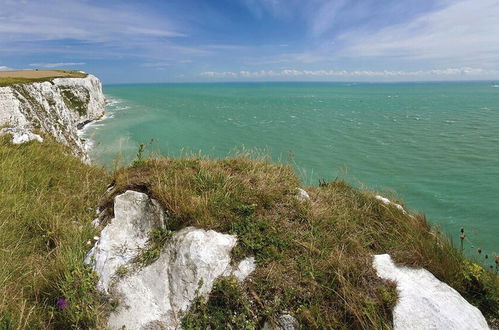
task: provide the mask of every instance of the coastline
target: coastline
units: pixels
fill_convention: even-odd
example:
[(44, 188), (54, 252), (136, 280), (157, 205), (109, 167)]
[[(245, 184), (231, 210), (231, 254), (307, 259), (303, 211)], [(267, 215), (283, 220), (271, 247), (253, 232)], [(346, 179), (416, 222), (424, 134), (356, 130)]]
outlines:
[[(122, 104), (124, 101), (120, 99), (112, 97), (106, 96), (105, 101), (104, 111), (103, 115), (99, 118), (95, 120), (85, 122), (81, 128), (78, 128), (77, 134), (80, 139), (84, 142), (84, 148), (88, 155), (95, 145), (95, 141), (93, 138), (93, 132), (100, 127), (105, 126), (104, 122), (114, 117), (114, 112), (119, 110), (128, 108), (127, 106), (116, 109), (117, 105)], [(96, 161), (92, 158), (91, 161), (93, 163)]]

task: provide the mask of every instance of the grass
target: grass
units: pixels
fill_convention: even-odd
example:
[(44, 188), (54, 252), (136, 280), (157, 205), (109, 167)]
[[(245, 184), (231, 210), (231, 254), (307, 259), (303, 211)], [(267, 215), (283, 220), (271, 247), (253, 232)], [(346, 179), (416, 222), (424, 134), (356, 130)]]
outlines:
[[(84, 78), (88, 76), (88, 74), (77, 71), (69, 70), (50, 70), (51, 74), (45, 77), (34, 78), (28, 77), (9, 77), (8, 72), (4, 72), (2, 76), (0, 76), (0, 87), (4, 87), (9, 86), (16, 84), (24, 84), (36, 82), (41, 82), (50, 81), (56, 78)], [(30, 70), (29, 72), (34, 72)]]
[[(102, 170), (84, 165), (74, 157), (67, 155), (67, 149), (44, 136), (47, 142), (42, 144), (33, 142), (17, 146), (11, 145), (7, 136), (2, 136), (0, 142), (0, 329), (30, 329), (57, 328), (61, 329), (98, 327), (102, 319), (105, 306), (95, 289), (95, 275), (81, 262), (90, 247), (85, 244), (96, 234), (90, 223), (95, 215), (95, 207), (105, 190), (109, 175)], [(61, 299), (68, 301), (68, 306), (62, 310), (57, 309), (56, 302)]]
[[(251, 279), (238, 288), (233, 287), (238, 284), (223, 278), (207, 301), (199, 299), (184, 320), (185, 327), (199, 329), (228, 323), (232, 328), (259, 327), (283, 311), (291, 312), (305, 328), (316, 329), (333, 328), (391, 329), (391, 311), (396, 301), (396, 291), (393, 285), (378, 278), (371, 265), (373, 254), (390, 253), (397, 263), (414, 267), (424, 267), (457, 290), (491, 319), (498, 316), (499, 283), (495, 275), (469, 260), (442, 235), (431, 229), (424, 216), (420, 214), (406, 214), (392, 206), (387, 206), (374, 198), (375, 192), (357, 190), (341, 180), (318, 187), (306, 187), (311, 197), (310, 202), (298, 202), (295, 189), (301, 185), (291, 167), (273, 164), (264, 159), (252, 159), (242, 154), (238, 157), (214, 161), (196, 157), (180, 159), (167, 158), (140, 160), (131, 167), (118, 170), (113, 174), (117, 194), (131, 188), (149, 193), (167, 209), (171, 217), (168, 230), (177, 230), (186, 226), (194, 226), (238, 235), (238, 244), (232, 253), (236, 261), (248, 256), (255, 256), (258, 266)], [(113, 196), (109, 196), (101, 205), (110, 205)], [(239, 316), (231, 322), (226, 314)]]
[[(89, 247), (85, 244), (95, 233), (90, 225), (96, 205), (107, 209), (111, 218), (113, 197), (129, 189), (146, 192), (164, 206), (170, 216), (166, 229), (151, 233), (149, 246), (136, 261), (143, 265), (153, 262), (173, 232), (189, 225), (237, 235), (239, 244), (232, 251), (234, 263), (248, 256), (256, 256), (257, 268), (242, 285), (231, 277), (218, 280), (209, 298), (198, 298), (183, 319), (184, 328), (191, 329), (220, 328), (235, 329), (255, 329), (285, 311), (294, 315), (305, 329), (390, 329), (392, 325), (392, 309), (398, 297), (394, 285), (378, 278), (371, 265), (373, 254), (390, 253), (397, 263), (417, 267), (424, 267), (453, 287), (491, 319), (498, 317), (499, 282), (495, 275), (467, 258), (444, 237), (431, 229), (423, 214), (408, 215), (375, 199), (374, 192), (358, 190), (342, 181), (329, 182), (319, 187), (305, 187), (312, 199), (304, 202), (297, 201), (296, 191), (300, 181), (290, 166), (272, 164), (264, 158), (251, 159), (247, 154), (220, 160), (211, 160), (199, 157), (144, 159), (141, 151), (132, 166), (109, 173), (84, 165), (64, 154), (64, 148), (51, 142), (12, 146), (4, 138), (0, 144), (0, 220), (0, 307), (0, 328), (99, 328), (115, 302), (106, 302), (95, 290), (95, 275), (81, 263)], [(62, 310), (55, 308), (58, 299), (68, 300), (68, 307)], [(113, 195), (104, 195), (106, 184), (112, 182), (115, 186)], [(125, 277), (129, 270), (122, 268), (118, 274)]]

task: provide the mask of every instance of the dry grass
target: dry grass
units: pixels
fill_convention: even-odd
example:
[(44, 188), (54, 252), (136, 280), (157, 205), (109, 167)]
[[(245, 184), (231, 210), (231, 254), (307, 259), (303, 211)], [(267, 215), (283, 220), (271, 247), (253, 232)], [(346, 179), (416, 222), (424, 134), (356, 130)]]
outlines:
[[(358, 190), (339, 180), (320, 187), (306, 187), (312, 199), (303, 203), (296, 199), (296, 189), (301, 184), (290, 166), (271, 164), (265, 158), (251, 159), (247, 154), (215, 161), (198, 157), (143, 159), (139, 157), (131, 167), (118, 169), (111, 176), (98, 169), (84, 165), (64, 153), (64, 148), (53, 143), (33, 143), (21, 146), (11, 146), (4, 137), (0, 141), (0, 255), (0, 328), (80, 328), (99, 327), (110, 305), (101, 299), (95, 289), (95, 276), (81, 263), (88, 248), (84, 243), (95, 234), (89, 223), (99, 202), (112, 215), (113, 196), (130, 189), (147, 192), (164, 206), (169, 214), (168, 230), (176, 230), (190, 225), (238, 235), (238, 244), (233, 251), (234, 262), (248, 256), (256, 256), (258, 268), (242, 286), (230, 279), (220, 280), (208, 300), (198, 299), (183, 321), (186, 328), (259, 328), (266, 321), (285, 311), (292, 313), (306, 329), (389, 329), (392, 325), (391, 310), (396, 300), (396, 291), (393, 285), (378, 278), (371, 265), (373, 254), (390, 253), (398, 263), (425, 268), (455, 288), (490, 318), (497, 317), (499, 284), (495, 276), (468, 260), (441, 235), (431, 230), (423, 215), (408, 215), (375, 199), (374, 192)], [(70, 303), (64, 310), (55, 309), (55, 302), (63, 297)], [(112, 180), (115, 187), (113, 195), (104, 195), (105, 185)]]
[(68, 70), (20, 70), (16, 71), (0, 71), (0, 87), (8, 86), (13, 84), (38, 82), (49, 81), (55, 78), (83, 78), (87, 76), (87, 73), (82, 73), (78, 71)]
[[(229, 293), (240, 292), (227, 281), (221, 282), (208, 302), (199, 301), (183, 321), (187, 328), (203, 328), (207, 326), (239, 328), (249, 326), (259, 327), (266, 320), (285, 310), (296, 315), (305, 328), (316, 329), (331, 328), (378, 329), (391, 328), (391, 310), (396, 300), (396, 292), (393, 285), (379, 279), (371, 266), (373, 254), (390, 253), (398, 263), (418, 267), (424, 267), (455, 288), (490, 317), (497, 316), (499, 283), (494, 275), (485, 271), (469, 279), (466, 274), (469, 261), (442, 236), (431, 230), (424, 216), (417, 214), (409, 215), (392, 206), (387, 206), (374, 198), (374, 192), (360, 191), (341, 181), (330, 183), (323, 187), (307, 187), (312, 200), (304, 203), (296, 200), (296, 190), (300, 182), (291, 167), (272, 164), (263, 159), (253, 159), (243, 156), (215, 161), (195, 157), (182, 159), (163, 158), (136, 162), (133, 167), (117, 171), (114, 176), (117, 194), (131, 188), (147, 192), (159, 201), (169, 212), (171, 220), (169, 229), (175, 230), (190, 225), (236, 234), (240, 242), (233, 252), (236, 261), (248, 256), (255, 256), (259, 267), (242, 289), (245, 295)], [(241, 295), (241, 303), (221, 299)], [(102, 204), (108, 204), (113, 200), (110, 195)]]

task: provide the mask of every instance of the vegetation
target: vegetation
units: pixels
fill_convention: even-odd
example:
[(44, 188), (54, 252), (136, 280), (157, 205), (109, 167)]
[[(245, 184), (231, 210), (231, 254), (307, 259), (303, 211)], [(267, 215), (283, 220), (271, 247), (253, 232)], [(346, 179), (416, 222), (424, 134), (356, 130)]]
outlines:
[[(26, 70), (24, 75), (18, 73), (23, 73), (23, 71), (3, 72), (0, 75), (0, 87), (10, 86), (16, 84), (24, 84), (28, 83), (50, 81), (56, 78), (83, 78), (87, 76), (86, 72), (85, 74), (78, 71), (68, 70), (50, 70), (42, 71)], [(34, 73), (40, 73), (38, 74), (32, 74)]]
[(106, 305), (95, 289), (96, 276), (82, 261), (90, 246), (86, 244), (96, 233), (90, 223), (95, 215), (95, 208), (109, 180), (108, 175), (102, 170), (82, 164), (80, 160), (68, 155), (66, 148), (49, 140), (42, 144), (33, 142), (17, 146), (11, 145), (7, 136), (1, 136), (0, 144), (0, 329), (32, 329), (55, 328), (61, 329), (97, 327), (102, 320)]
[(61, 87), (61, 94), (64, 102), (68, 108), (74, 110), (78, 112), (80, 116), (87, 115), (87, 108), (88, 102), (90, 98), (89, 91), (84, 88), (80, 89), (80, 93), (83, 93), (83, 99), (81, 96), (75, 95), (74, 91), (75, 87), (70, 86), (65, 88)]
[[(312, 200), (301, 203), (296, 197), (300, 182), (290, 166), (274, 165), (263, 159), (250, 159), (247, 154), (233, 158), (214, 161), (197, 157), (180, 159), (164, 158), (136, 161), (132, 167), (120, 169), (113, 174), (116, 194), (132, 189), (148, 192), (167, 209), (171, 218), (168, 229), (174, 231), (186, 226), (195, 226), (238, 235), (238, 245), (232, 252), (236, 261), (248, 256), (256, 256), (258, 268), (242, 286), (228, 279), (221, 279), (208, 300), (199, 299), (184, 319), (184, 325), (188, 328), (202, 329), (228, 323), (233, 329), (258, 327), (283, 311), (291, 312), (305, 328), (349, 328), (382, 329), (391, 327), (391, 310), (396, 300), (396, 291), (393, 285), (378, 278), (372, 266), (372, 254), (389, 253), (397, 263), (415, 267), (425, 267), (441, 280), (452, 286), (490, 318), (498, 317), (499, 283), (497, 277), (466, 257), (438, 232), (432, 230), (422, 214), (407, 214), (393, 206), (383, 204), (374, 198), (375, 192), (360, 191), (341, 181), (324, 183), (319, 187), (307, 187)], [(108, 196), (101, 206), (110, 205), (114, 196)]]
[[(491, 319), (499, 316), (499, 283), (497, 277), (466, 257), (438, 232), (432, 231), (423, 214), (406, 214), (393, 206), (384, 204), (374, 198), (374, 193), (353, 188), (343, 181), (327, 182), (318, 187), (307, 187), (311, 200), (298, 201), (296, 189), (301, 183), (290, 166), (273, 164), (262, 158), (255, 159), (243, 154), (232, 158), (212, 160), (199, 157), (143, 159), (143, 149), (131, 167), (118, 169), (109, 174), (64, 155), (64, 148), (52, 142), (11, 146), (4, 137), (0, 144), (0, 248), (0, 328), (100, 328), (108, 308), (112, 308), (116, 302), (107, 302), (95, 291), (95, 276), (81, 263), (89, 247), (86, 243), (96, 234), (90, 224), (97, 205), (110, 211), (115, 196), (129, 189), (146, 192), (164, 206), (170, 217), (167, 228), (151, 233), (150, 245), (138, 259), (139, 264), (147, 264), (155, 260), (173, 232), (187, 226), (195, 226), (238, 235), (238, 244), (233, 250), (234, 262), (255, 255), (258, 267), (242, 285), (232, 277), (220, 279), (207, 299), (198, 298), (183, 319), (184, 327), (190, 329), (256, 329), (285, 311), (293, 314), (306, 329), (341, 328), (391, 329), (392, 309), (398, 297), (394, 285), (377, 277), (372, 265), (372, 254), (389, 253), (397, 263), (417, 267), (424, 267), (453, 287)], [(111, 181), (115, 186), (113, 195), (104, 195), (105, 187)], [(119, 269), (119, 276), (127, 276), (128, 269)]]

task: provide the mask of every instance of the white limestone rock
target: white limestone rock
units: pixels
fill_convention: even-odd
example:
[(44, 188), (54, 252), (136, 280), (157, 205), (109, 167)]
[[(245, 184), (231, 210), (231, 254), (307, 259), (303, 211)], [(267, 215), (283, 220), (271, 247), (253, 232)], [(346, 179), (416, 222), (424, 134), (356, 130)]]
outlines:
[(310, 196), (309, 195), (305, 190), (301, 188), (297, 188), (297, 196), (298, 200), (302, 201), (306, 201), (310, 200)]
[[(251, 257), (243, 260), (235, 267), (231, 266), (230, 254), (237, 241), (236, 236), (189, 227), (175, 233), (163, 248), (158, 259), (150, 265), (137, 269), (131, 262), (146, 246), (150, 231), (163, 226), (167, 220), (166, 214), (158, 203), (143, 193), (128, 191), (115, 197), (114, 210), (114, 217), (103, 229), (97, 242), (86, 258), (86, 262), (91, 264), (99, 275), (98, 288), (102, 291), (110, 294), (119, 299), (120, 305), (109, 317), (107, 326), (111, 329), (120, 329), (124, 326), (128, 329), (178, 329), (181, 324), (182, 313), (190, 308), (194, 299), (199, 296), (207, 296), (211, 291), (216, 278), (234, 275), (239, 281), (243, 281), (255, 268), (255, 259)], [(116, 273), (120, 267), (127, 267), (129, 274), (119, 277)]]
[(216, 279), (224, 274), (226, 270), (230, 265), (230, 253), (236, 242), (236, 238), (230, 235), (188, 227), (174, 234), (171, 240), (163, 250), (158, 260), (137, 272), (119, 281), (113, 289), (113, 293), (120, 298), (120, 304), (117, 310), (112, 313), (108, 321), (108, 326), (112, 329), (120, 329), (123, 325), (128, 329), (142, 329), (153, 328), (176, 329), (180, 328), (182, 313), (188, 310), (196, 297), (208, 295), (211, 290)]
[(88, 254), (85, 262), (92, 265), (99, 274), (98, 288), (104, 292), (108, 292), (111, 281), (117, 269), (136, 257), (146, 245), (151, 230), (164, 227), (165, 215), (163, 210), (152, 200), (145, 194), (133, 191), (128, 191), (116, 197), (114, 204), (114, 217), (107, 226), (103, 229), (97, 242), (93, 249)]
[[(34, 128), (53, 136), (57, 141), (71, 147), (73, 154), (85, 161), (89, 162), (84, 143), (78, 135), (78, 126), (84, 123), (98, 119), (103, 116), (105, 101), (100, 81), (91, 74), (84, 78), (56, 78), (51, 81), (17, 84), (0, 88), (0, 126), (7, 126), (32, 132)], [(74, 103), (72, 107), (67, 96), (70, 96)], [(81, 105), (75, 109), (74, 104)]]
[(0, 129), (0, 136), (7, 134), (10, 134), (12, 137), (12, 143), (15, 144), (22, 144), (34, 140), (39, 142), (43, 142), (43, 138), (39, 135), (33, 133), (28, 130), (20, 128), (2, 128), (4, 129)]
[(265, 322), (264, 326), (263, 326), (262, 330), (295, 330), (299, 329), (299, 324), (297, 320), (292, 316), (288, 314), (282, 314), (277, 318), (276, 323), (273, 327), (270, 322)]
[(373, 265), (379, 277), (396, 282), (399, 299), (393, 311), (393, 317), (394, 329), (407, 330), (439, 329), (460, 330), (489, 329), (486, 320), (478, 309), (470, 304), (455, 290), (438, 279), (425, 269), (414, 269), (406, 267), (399, 267), (394, 264), (388, 254), (374, 256)]
[(237, 278), (239, 282), (243, 282), (256, 268), (255, 258), (254, 257), (250, 257), (241, 261), (238, 265), (236, 269), (232, 270), (231, 274)]
[(400, 210), (405, 214), (407, 214), (406, 210), (399, 204), (393, 202), (387, 198), (384, 197), (380, 195), (375, 195), (375, 198), (380, 201), (387, 205), (392, 205), (396, 207), (396, 208)]

